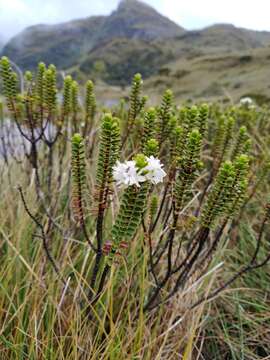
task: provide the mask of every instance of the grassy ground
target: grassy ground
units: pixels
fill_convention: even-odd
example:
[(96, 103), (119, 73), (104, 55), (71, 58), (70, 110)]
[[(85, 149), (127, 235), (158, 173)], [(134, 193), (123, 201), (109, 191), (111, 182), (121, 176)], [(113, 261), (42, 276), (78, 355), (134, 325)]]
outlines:
[[(82, 286), (86, 287), (91, 261), (88, 248), (84, 242), (66, 235), (65, 239), (60, 235), (50, 238), (50, 246), (55, 257), (61, 260), (61, 266), (75, 294), (73, 299), (52, 270), (44, 254), (41, 241), (38, 237), (34, 237), (36, 229), (26, 214), (15, 186), (18, 182), (23, 184), (23, 179), (16, 166), (10, 166), (13, 180), (11, 184), (7, 183), (7, 169), (2, 171), (1, 192), (1, 248), (0, 309), (1, 319), (0, 338), (1, 359), (122, 359), (238, 359), (244, 360), (267, 359), (270, 352), (269, 267), (250, 273), (244, 278), (238, 281), (233, 289), (229, 289), (216, 299), (188, 314), (183, 313), (184, 304), (197, 294), (190, 293), (184, 297), (179, 296), (169, 307), (163, 305), (154, 318), (141, 312), (138, 320), (134, 319), (137, 305), (129, 291), (129, 283), (130, 273), (117, 291), (121, 293), (120, 303), (115, 303), (112, 295), (114, 284), (114, 275), (112, 274), (105, 303), (107, 307), (104, 317), (94, 321), (86, 316), (85, 309), (80, 303), (83, 293)], [(222, 279), (226, 278), (246, 260), (245, 258), (254, 247), (254, 241), (246, 225), (241, 227), (240, 241), (231, 248), (219, 253), (216, 263), (225, 257), (227, 266), (210, 277), (203, 287), (213, 286), (212, 282), (222, 274)], [(29, 208), (35, 208), (34, 184), (25, 187)], [(142, 300), (145, 280), (142, 272), (140, 287)], [(65, 241), (65, 256), (58, 254), (62, 248), (62, 241)], [(137, 270), (145, 265), (143, 260)], [(117, 318), (111, 314), (116, 311)], [(181, 348), (182, 357), (178, 354)]]

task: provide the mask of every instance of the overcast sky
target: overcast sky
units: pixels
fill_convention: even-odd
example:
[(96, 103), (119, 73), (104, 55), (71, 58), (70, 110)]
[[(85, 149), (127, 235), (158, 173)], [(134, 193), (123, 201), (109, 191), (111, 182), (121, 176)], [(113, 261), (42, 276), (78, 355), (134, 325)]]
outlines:
[[(254, 1), (240, 0), (145, 0), (145, 2), (153, 6), (159, 11), (187, 29), (200, 28), (215, 23), (231, 23), (237, 26), (260, 30), (270, 30), (270, 0), (258, 0)], [(116, 8), (120, 0), (0, 0), (0, 36), (7, 38), (14, 35), (27, 26), (39, 23), (55, 23), (88, 16), (92, 15), (107, 14)]]

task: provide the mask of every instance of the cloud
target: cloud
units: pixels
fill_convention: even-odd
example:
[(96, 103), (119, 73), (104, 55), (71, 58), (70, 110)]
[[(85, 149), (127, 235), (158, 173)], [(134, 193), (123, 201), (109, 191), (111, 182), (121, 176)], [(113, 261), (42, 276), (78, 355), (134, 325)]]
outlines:
[(51, 24), (70, 20), (75, 18), (79, 18), (93, 15), (108, 14), (117, 6), (119, 0), (101, 0), (94, 2), (87, 0), (26, 0), (0, 0), (0, 34), (6, 38), (15, 35), (27, 26), (39, 23), (47, 23)]
[(17, 28), (21, 28), (25, 23), (29, 21), (28, 16), (29, 15), (27, 6), (23, 0), (14, 0), (10, 1), (0, 0), (0, 34), (4, 37), (10, 34), (15, 33)]
[(249, 1), (245, 0), (202, 0), (204, 1), (194, 0), (183, 1), (177, 0), (149, 0), (147, 1), (153, 5), (158, 4), (159, 10), (181, 25), (189, 29), (192, 28), (196, 28), (216, 23), (231, 23), (237, 26), (260, 30), (270, 30), (269, 14), (270, 10), (270, 0), (264, 0)]
[[(261, 30), (270, 30), (269, 14), (270, 6), (270, 0), (260, 0), (249, 2), (246, 0), (206, 0), (202, 1), (196, 0), (189, 0), (185, 1), (177, 0), (145, 0), (145, 2), (154, 7), (159, 11), (184, 27), (188, 29), (203, 27), (215, 23), (232, 23), (237, 26)], [(39, 23), (55, 23), (88, 16), (93, 15), (107, 14), (117, 7), (119, 0), (99, 0), (97, 1), (85, 0), (0, 0), (0, 35), (7, 37), (14, 35), (27, 26)]]

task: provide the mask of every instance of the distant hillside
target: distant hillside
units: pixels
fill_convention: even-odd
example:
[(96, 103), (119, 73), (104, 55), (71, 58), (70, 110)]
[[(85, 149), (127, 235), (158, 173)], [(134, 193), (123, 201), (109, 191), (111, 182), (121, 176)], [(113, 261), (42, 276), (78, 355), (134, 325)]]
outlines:
[(213, 54), (201, 56), (193, 59), (180, 59), (168, 64), (160, 70), (159, 75), (156, 75), (145, 81), (144, 86), (147, 92), (151, 93), (157, 97), (167, 88), (171, 88), (174, 92), (176, 99), (181, 100), (205, 99), (210, 100), (221, 100), (237, 102), (241, 97), (250, 96), (259, 103), (270, 102), (270, 85), (268, 79), (270, 79), (270, 46), (250, 50), (225, 54)]
[(192, 52), (197, 50), (197, 54), (204, 54), (226, 52), (242, 51), (267, 46), (270, 42), (270, 32), (256, 31), (246, 29), (238, 28), (230, 24), (217, 24), (201, 30), (185, 32), (182, 36), (176, 38), (177, 47), (182, 48), (187, 54), (189, 49)]
[(99, 75), (106, 82), (113, 85), (122, 85), (129, 84), (131, 79), (135, 73), (140, 72), (145, 79), (157, 73), (158, 69), (175, 57), (175, 53), (170, 49), (154, 42), (150, 44), (146, 40), (135, 39), (117, 38), (92, 50), (81, 64), (79, 70), (86, 75), (95, 76), (95, 70), (96, 64), (102, 63), (104, 67), (104, 72)]
[(105, 18), (101, 16), (99, 17), (92, 17), (81, 20), (77, 20), (57, 25), (41, 25), (31, 26), (10, 40), (3, 49), (2, 53), (9, 57), (21, 67), (24, 69), (32, 69), (36, 66), (38, 62), (43, 61), (46, 63), (52, 63), (61, 68), (67, 68), (77, 63), (79, 58), (82, 56), (94, 46), (96, 37), (104, 22)]
[(270, 32), (262, 31), (257, 31), (240, 28), (238, 28), (230, 24), (217, 24), (204, 29), (201, 32), (201, 36), (203, 39), (204, 45), (201, 41), (200, 43), (202, 46), (215, 47), (219, 46), (226, 47), (230, 47), (231, 51), (238, 50), (238, 51), (245, 50), (249, 48), (256, 48), (264, 46), (270, 44)]
[(133, 74), (140, 71), (145, 79), (158, 73), (165, 64), (178, 59), (197, 59), (202, 56), (214, 54), (225, 54), (265, 47), (270, 43), (270, 33), (254, 31), (238, 28), (228, 24), (222, 24), (213, 26), (197, 31), (184, 31), (179, 35), (172, 37), (168, 37), (165, 42), (164, 39), (155, 39), (150, 42), (137, 39), (115, 38), (91, 50), (83, 61), (82, 59), (79, 69), (85, 75), (93, 75), (93, 70), (96, 63), (101, 61), (107, 70), (100, 75), (103, 80), (111, 84), (116, 84), (129, 83)]

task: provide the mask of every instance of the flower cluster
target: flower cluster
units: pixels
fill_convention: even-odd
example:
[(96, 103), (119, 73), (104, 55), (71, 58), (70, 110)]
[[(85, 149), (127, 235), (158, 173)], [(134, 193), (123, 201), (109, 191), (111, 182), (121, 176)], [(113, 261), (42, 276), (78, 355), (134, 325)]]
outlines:
[(164, 166), (160, 163), (160, 160), (152, 156), (146, 157), (136, 160), (127, 161), (123, 163), (117, 161), (116, 165), (113, 168), (113, 175), (114, 179), (118, 185), (130, 186), (135, 185), (139, 187), (141, 182), (149, 181), (154, 184), (157, 184), (163, 181), (163, 179), (166, 175), (165, 171), (161, 168)]
[(244, 97), (240, 99), (240, 105), (244, 106), (248, 108), (254, 107), (254, 103), (252, 99), (249, 97)]

